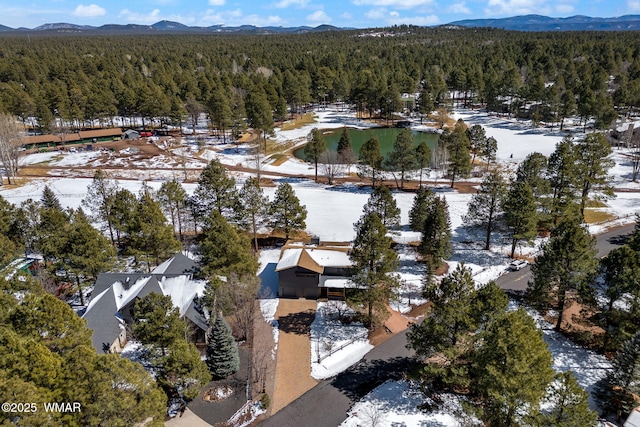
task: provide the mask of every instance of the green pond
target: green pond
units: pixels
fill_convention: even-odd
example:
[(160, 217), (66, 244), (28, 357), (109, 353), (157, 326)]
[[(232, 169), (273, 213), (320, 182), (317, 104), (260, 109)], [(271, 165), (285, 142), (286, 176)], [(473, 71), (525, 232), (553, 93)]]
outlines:
[[(348, 131), (353, 151), (357, 156), (362, 145), (371, 138), (375, 136), (380, 143), (381, 151), (385, 159), (393, 148), (393, 144), (400, 133), (403, 130), (399, 128), (378, 128), (360, 129), (348, 128)], [(433, 133), (413, 131), (414, 139), (414, 146), (423, 141), (427, 142), (433, 153), (435, 150), (439, 136), (437, 133)], [(328, 150), (336, 150), (340, 138), (342, 134), (343, 128), (325, 129), (322, 131), (327, 143)], [(304, 152), (304, 148), (300, 148), (294, 151), (294, 155), (299, 158), (305, 160)]]

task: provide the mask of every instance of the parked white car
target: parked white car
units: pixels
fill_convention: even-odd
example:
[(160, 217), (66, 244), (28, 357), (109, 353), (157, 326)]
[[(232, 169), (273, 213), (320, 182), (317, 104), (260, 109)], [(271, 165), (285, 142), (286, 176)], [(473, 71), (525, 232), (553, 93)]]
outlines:
[(510, 269), (514, 271), (518, 271), (527, 266), (528, 265), (528, 261), (524, 260), (516, 260), (512, 262), (511, 262), (509, 266)]

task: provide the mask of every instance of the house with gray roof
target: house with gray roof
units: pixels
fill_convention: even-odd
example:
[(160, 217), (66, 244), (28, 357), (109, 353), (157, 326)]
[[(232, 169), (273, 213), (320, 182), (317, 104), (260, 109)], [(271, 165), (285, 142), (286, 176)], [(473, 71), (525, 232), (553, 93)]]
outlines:
[(94, 346), (99, 353), (112, 353), (121, 351), (127, 341), (127, 327), (134, 322), (134, 309), (136, 300), (153, 292), (170, 296), (174, 306), (179, 309), (180, 316), (194, 327), (193, 339), (197, 343), (204, 343), (208, 322), (203, 311), (198, 305), (198, 299), (203, 296), (206, 280), (193, 280), (193, 273), (197, 268), (197, 262), (179, 253), (158, 266), (150, 273), (101, 273), (96, 280), (91, 300), (83, 316), (87, 322), (87, 326), (93, 330), (92, 341)]

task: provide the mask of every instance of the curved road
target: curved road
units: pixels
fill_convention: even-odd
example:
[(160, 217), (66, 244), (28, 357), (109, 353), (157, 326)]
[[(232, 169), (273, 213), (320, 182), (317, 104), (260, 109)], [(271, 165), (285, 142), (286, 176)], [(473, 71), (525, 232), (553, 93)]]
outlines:
[[(631, 224), (611, 230), (596, 236), (597, 240), (596, 246), (598, 251), (597, 256), (600, 258), (608, 254), (613, 249), (625, 243), (629, 235), (633, 232), (635, 224)], [(525, 291), (531, 276), (531, 272), (530, 265), (519, 271), (510, 272), (501, 276), (496, 280), (496, 283), (502, 290), (520, 293)]]
[[(347, 418), (347, 413), (352, 406), (369, 392), (388, 379), (396, 379), (406, 372), (412, 362), (413, 351), (406, 349), (406, 331), (393, 337), (371, 350), (362, 361), (332, 379), (323, 381), (290, 404), (260, 424), (265, 427), (334, 427), (339, 425)], [(601, 234), (597, 236), (598, 257), (602, 257), (618, 246), (622, 245), (634, 228), (633, 224)], [(524, 291), (531, 275), (530, 266), (518, 271), (503, 275), (496, 281), (501, 288), (510, 291)]]

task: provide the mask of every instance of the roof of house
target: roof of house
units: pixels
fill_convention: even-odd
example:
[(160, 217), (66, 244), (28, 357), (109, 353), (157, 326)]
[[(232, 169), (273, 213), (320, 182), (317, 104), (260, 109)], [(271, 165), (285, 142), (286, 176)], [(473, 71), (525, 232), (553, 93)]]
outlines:
[(189, 258), (181, 253), (177, 253), (171, 258), (162, 263), (155, 268), (152, 272), (152, 274), (175, 275), (180, 275), (194, 272), (197, 267), (197, 263), (193, 260)]
[(108, 129), (101, 129), (63, 134), (59, 134), (55, 135), (51, 134), (38, 135), (28, 136), (23, 138), (23, 145), (43, 143), (56, 143), (67, 142), (71, 142), (95, 138), (122, 136), (122, 128), (110, 128)]
[(145, 278), (150, 277), (150, 273), (127, 273), (110, 272), (106, 273), (99, 273), (95, 283), (92, 295), (98, 295), (115, 283), (120, 282), (125, 290), (127, 289), (138, 281)]
[(113, 296), (113, 291), (110, 287), (92, 299), (83, 317), (87, 322), (87, 326), (93, 330), (92, 341), (94, 348), (100, 353), (105, 353), (113, 343), (124, 327), (122, 319), (118, 315), (115, 298)]
[(93, 296), (83, 317), (87, 320), (88, 326), (94, 330), (93, 339), (94, 347), (99, 351), (104, 351), (104, 343), (111, 345), (120, 332), (122, 325), (119, 314), (137, 298), (141, 298), (153, 292), (170, 296), (174, 306), (178, 308), (181, 316), (189, 319), (203, 330), (207, 329), (207, 321), (196, 306), (196, 298), (204, 295), (206, 280), (193, 280), (190, 273), (197, 265), (194, 261), (181, 254), (177, 254), (160, 265), (150, 273), (101, 273), (98, 277), (94, 286)]
[(334, 288), (338, 288), (342, 289), (347, 288), (356, 288), (358, 287), (352, 280), (347, 277), (339, 276), (321, 276), (319, 282), (319, 287)]
[(338, 267), (346, 268), (351, 266), (352, 264), (347, 252), (341, 248), (339, 249), (319, 247), (291, 247), (287, 248), (285, 247), (281, 253), (281, 257), (276, 267), (276, 272), (296, 267), (300, 267), (321, 274), (324, 272), (325, 267)]
[(123, 132), (121, 128), (111, 128), (107, 129), (99, 129), (95, 130), (83, 131), (78, 132), (80, 138), (83, 139), (98, 138), (102, 137), (121, 136)]

